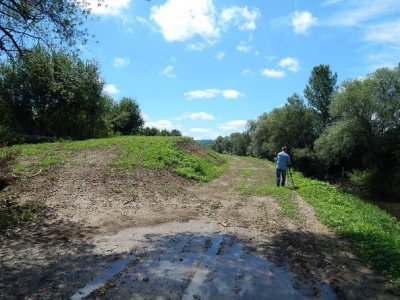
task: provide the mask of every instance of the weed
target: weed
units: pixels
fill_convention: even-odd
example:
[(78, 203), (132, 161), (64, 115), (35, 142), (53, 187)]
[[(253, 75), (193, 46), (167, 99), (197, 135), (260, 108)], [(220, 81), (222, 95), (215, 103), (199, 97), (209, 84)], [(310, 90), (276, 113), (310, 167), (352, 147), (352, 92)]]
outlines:
[(304, 177), (297, 173), (294, 175), (299, 187), (298, 193), (310, 204), (313, 206), (320, 220), (340, 234), (351, 240), (363, 262), (381, 271), (390, 277), (395, 285), (400, 288), (400, 224), (391, 216), (382, 210), (375, 206), (364, 202), (360, 199), (352, 195), (341, 192), (335, 187), (323, 182), (304, 178)]
[(16, 204), (6, 207), (0, 208), (0, 231), (1, 231), (7, 228), (15, 226), (15, 225), (27, 222), (33, 218), (36, 209), (32, 203), (27, 203), (23, 205)]

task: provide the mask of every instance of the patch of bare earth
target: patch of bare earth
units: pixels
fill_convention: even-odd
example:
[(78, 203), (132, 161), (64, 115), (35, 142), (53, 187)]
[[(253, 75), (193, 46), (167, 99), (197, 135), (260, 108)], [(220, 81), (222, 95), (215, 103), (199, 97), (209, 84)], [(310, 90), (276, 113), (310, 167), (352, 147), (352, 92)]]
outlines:
[[(0, 299), (66, 299), (70, 297), (96, 299), (212, 299), (214, 295), (231, 299), (265, 299), (274, 295), (276, 299), (391, 299), (396, 297), (389, 293), (384, 278), (361, 264), (348, 243), (331, 232), (317, 220), (311, 207), (298, 197), (300, 216), (295, 220), (288, 219), (282, 212), (279, 203), (272, 197), (244, 196), (237, 187), (244, 184), (251, 186), (262, 180), (270, 180), (271, 166), (230, 156), (228, 171), (210, 183), (200, 185), (166, 171), (150, 170), (138, 167), (134, 172), (122, 171), (111, 166), (110, 162), (115, 158), (115, 148), (79, 152), (63, 166), (56, 167), (36, 177), (19, 181), (1, 195), (6, 199), (19, 202), (33, 201), (41, 204), (42, 212), (32, 223), (3, 233), (0, 240)], [(205, 152), (190, 143), (181, 146), (184, 150), (206, 156)], [(108, 279), (101, 279), (104, 273), (116, 268), (116, 272)], [(243, 176), (244, 169), (252, 176)], [(283, 276), (287, 269), (288, 277)]]

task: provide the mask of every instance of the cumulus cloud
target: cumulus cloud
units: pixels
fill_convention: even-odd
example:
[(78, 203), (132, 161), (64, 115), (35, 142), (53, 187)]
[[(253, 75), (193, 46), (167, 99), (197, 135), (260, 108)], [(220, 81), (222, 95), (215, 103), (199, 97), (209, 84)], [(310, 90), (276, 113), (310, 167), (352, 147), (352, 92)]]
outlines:
[(115, 57), (113, 61), (113, 65), (116, 67), (122, 67), (126, 66), (130, 63), (130, 59), (126, 57)]
[(119, 94), (120, 92), (120, 91), (116, 86), (115, 84), (107, 84), (106, 86), (105, 84), (104, 90), (107, 94), (114, 95)]
[(266, 77), (273, 78), (283, 78), (285, 75), (285, 73), (286, 72), (273, 69), (264, 69), (261, 73), (261, 75)]
[(170, 65), (166, 67), (165, 67), (162, 73), (167, 77), (170, 78), (176, 78), (177, 76), (174, 72), (174, 67)]
[(219, 129), (226, 130), (237, 130), (242, 129), (245, 125), (246, 127), (247, 121), (245, 120), (236, 120), (225, 123), (219, 126)]
[(236, 6), (224, 8), (219, 15), (212, 0), (166, 0), (165, 4), (155, 5), (151, 8), (150, 20), (152, 20), (165, 39), (170, 42), (177, 41), (185, 42), (193, 38), (199, 37), (204, 42), (196, 43), (192, 43), (186, 47), (190, 50), (202, 51), (205, 47), (211, 46), (219, 40), (223, 31), (227, 31), (230, 28), (235, 27), (241, 30), (256, 30), (256, 20), (260, 15), (259, 10)]
[(168, 0), (165, 4), (151, 7), (151, 14), (150, 18), (158, 25), (164, 38), (168, 41), (185, 41), (197, 35), (198, 35), (205, 39), (211, 39), (219, 36), (219, 31), (215, 22), (215, 16), (216, 14), (214, 6), (211, 0), (198, 0), (194, 1), (180, 0)]
[(254, 10), (250, 10), (246, 7), (243, 8), (234, 6), (235, 7), (230, 7), (223, 10), (220, 17), (220, 22), (223, 27), (227, 27), (228, 25), (232, 24), (236, 26), (241, 30), (256, 30), (256, 20), (260, 15), (259, 11), (255, 9)]
[(318, 19), (311, 14), (310, 12), (306, 11), (296, 11), (292, 14), (291, 15), (292, 25), (296, 33), (304, 34), (308, 32), (309, 28), (317, 23)]
[(232, 89), (228, 90), (208, 89), (204, 89), (206, 90), (195, 90), (187, 92), (184, 95), (187, 100), (198, 99), (213, 98), (217, 96), (218, 95), (222, 95), (224, 98), (229, 99), (234, 99), (245, 96), (241, 92)]
[(297, 72), (299, 69), (299, 64), (297, 60), (295, 58), (287, 57), (288, 58), (281, 59), (279, 63), (278, 64), (279, 66), (287, 69), (291, 71), (292, 72)]
[(205, 112), (195, 112), (193, 113), (189, 113), (175, 119), (180, 120), (186, 119), (195, 120), (214, 120), (215, 118), (214, 116)]
[(88, 0), (89, 8), (90, 8), (92, 13), (94, 14), (101, 15), (106, 15), (121, 16), (123, 15), (123, 11), (127, 9), (129, 7), (130, 1), (131, 0), (105, 0), (100, 3), (102, 5), (97, 5), (99, 4), (98, 0)]

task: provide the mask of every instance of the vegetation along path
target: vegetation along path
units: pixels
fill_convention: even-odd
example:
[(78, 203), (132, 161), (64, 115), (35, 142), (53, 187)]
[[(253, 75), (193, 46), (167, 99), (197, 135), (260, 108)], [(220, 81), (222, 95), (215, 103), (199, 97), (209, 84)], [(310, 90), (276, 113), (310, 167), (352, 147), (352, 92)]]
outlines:
[[(221, 157), (188, 139), (120, 138), (94, 141), (89, 144), (51, 144), (25, 149), (19, 155), (13, 169), (18, 171), (19, 179), (1, 192), (3, 218), (7, 207), (29, 210), (33, 216), (29, 221), (6, 226), (3, 219), (0, 249), (0, 299), (311, 299), (397, 299), (395, 283), (382, 275), (382, 269), (367, 267), (353, 242), (339, 230), (334, 231), (321, 223), (316, 215), (311, 195), (310, 185), (319, 188), (317, 194), (323, 195), (329, 189), (296, 176), (297, 189), (289, 182), (288, 187), (274, 187), (274, 166), (267, 161), (233, 156)], [(213, 180), (200, 177), (215, 172), (200, 161), (208, 161), (219, 168)], [(41, 166), (43, 171), (39, 173), (32, 170)], [(27, 176), (30, 167), (35, 176)]]

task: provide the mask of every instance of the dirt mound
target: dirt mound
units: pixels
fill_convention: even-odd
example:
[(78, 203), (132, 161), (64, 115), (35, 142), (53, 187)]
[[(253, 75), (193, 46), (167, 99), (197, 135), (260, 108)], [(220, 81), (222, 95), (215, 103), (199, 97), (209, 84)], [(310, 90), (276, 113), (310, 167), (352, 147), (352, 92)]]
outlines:
[(215, 154), (210, 151), (204, 146), (192, 140), (188, 139), (183, 139), (176, 142), (176, 144), (177, 148), (182, 150), (189, 154), (191, 154), (202, 158), (206, 160), (211, 162), (218, 163), (218, 164), (222, 162), (220, 158)]

